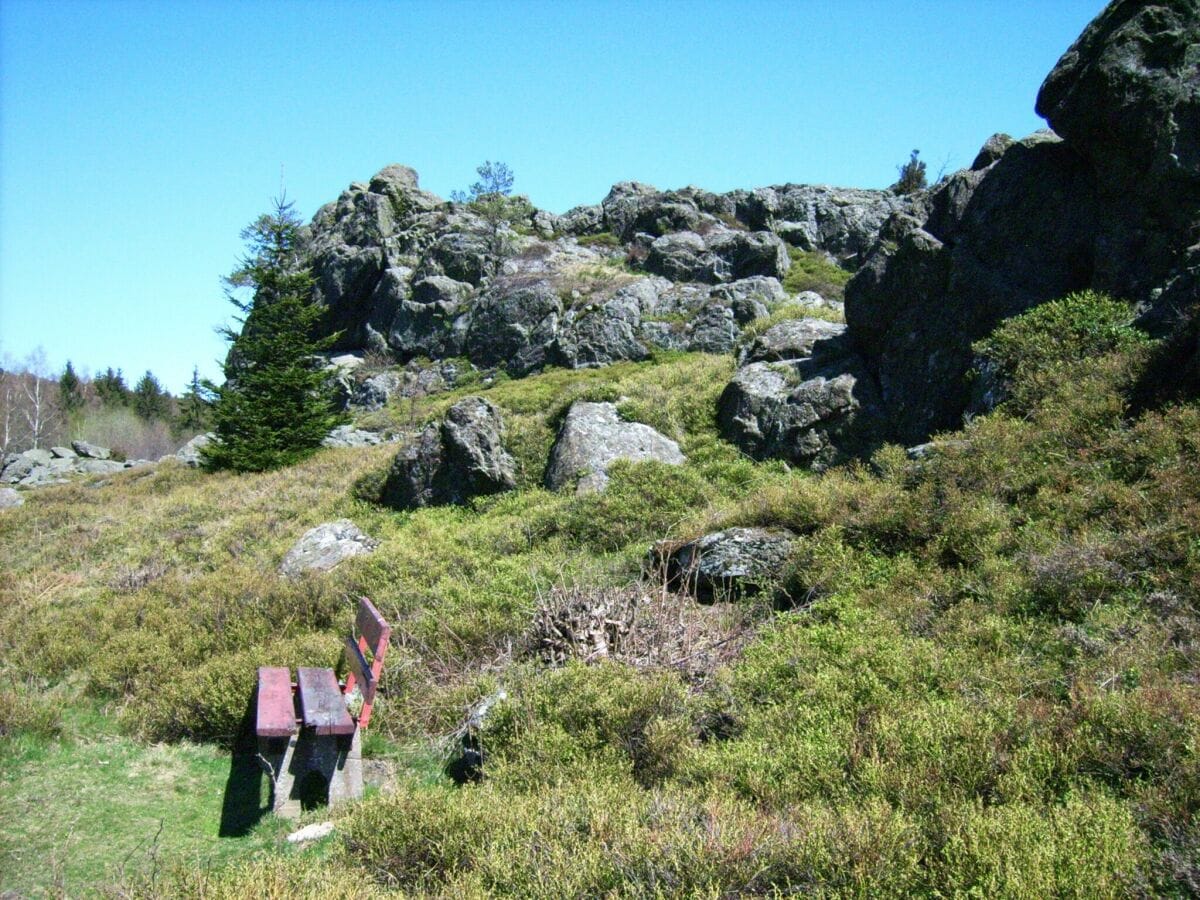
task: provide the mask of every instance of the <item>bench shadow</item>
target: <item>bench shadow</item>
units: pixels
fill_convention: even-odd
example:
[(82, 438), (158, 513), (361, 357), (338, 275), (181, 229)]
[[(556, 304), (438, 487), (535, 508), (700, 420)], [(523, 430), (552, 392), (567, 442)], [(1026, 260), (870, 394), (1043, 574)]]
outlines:
[(245, 837), (270, 809), (269, 800), (263, 796), (265, 774), (257, 758), (257, 742), (253, 726), (257, 689), (251, 695), (238, 733), (231, 748), (230, 765), (225, 788), (221, 816), (218, 833), (219, 837)]

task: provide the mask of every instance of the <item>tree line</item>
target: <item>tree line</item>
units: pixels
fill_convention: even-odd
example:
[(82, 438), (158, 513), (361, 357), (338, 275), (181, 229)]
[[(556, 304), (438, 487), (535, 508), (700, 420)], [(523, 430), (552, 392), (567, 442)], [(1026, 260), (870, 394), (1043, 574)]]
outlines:
[(82, 439), (106, 446), (128, 458), (154, 458), (172, 452), (182, 441), (210, 427), (211, 410), (198, 371), (194, 369), (191, 383), (179, 397), (173, 396), (149, 369), (130, 387), (121, 369), (108, 367), (91, 377), (77, 370), (70, 359), (56, 376), (49, 368), (41, 348), (19, 362), (6, 359), (0, 366), (0, 456)]

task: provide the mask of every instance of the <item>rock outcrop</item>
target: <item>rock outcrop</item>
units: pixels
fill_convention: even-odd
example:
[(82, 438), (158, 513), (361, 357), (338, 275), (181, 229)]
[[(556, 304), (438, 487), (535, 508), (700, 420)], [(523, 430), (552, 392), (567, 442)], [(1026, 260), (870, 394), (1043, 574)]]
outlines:
[(878, 442), (877, 422), (882, 414), (878, 394), (862, 363), (847, 341), (846, 326), (815, 319), (800, 319), (776, 324), (742, 351), (742, 364), (719, 398), (718, 419), (722, 435), (756, 459), (776, 457), (820, 469), (868, 451)]
[(289, 549), (280, 566), (280, 573), (287, 577), (295, 578), (307, 572), (321, 572), (328, 571), (345, 559), (355, 556), (372, 552), (378, 545), (378, 541), (367, 536), (350, 520), (342, 519), (316, 526), (308, 531)]
[(1140, 303), (1143, 324), (1162, 332), (1179, 312), (1197, 307), (1196, 279), (1188, 275), (1200, 212), (1200, 92), (1194, 49), (1200, 42), (1200, 12), (1193, 1), (1114, 0), (1067, 52), (1043, 84), (1037, 107), (1057, 133), (1044, 132), (1016, 142), (1002, 135), (988, 140), (971, 170), (960, 171), (929, 193), (917, 214), (896, 214), (886, 223), (860, 270), (845, 289), (849, 336), (877, 387), (886, 414), (879, 425), (890, 439), (916, 445), (935, 431), (956, 426), (971, 397), (964, 377), (973, 362), (969, 344), (989, 333), (1001, 320), (1078, 289), (1091, 288)]
[(614, 404), (577, 401), (571, 407), (561, 427), (552, 451), (545, 478), (546, 486), (552, 490), (561, 490), (574, 484), (578, 494), (604, 490), (609, 481), (608, 468), (617, 460), (641, 461), (653, 460), (673, 465), (683, 464), (685, 459), (677, 443), (644, 424), (622, 421)]
[(175, 456), (179, 461), (192, 468), (201, 467), (202, 461), (201, 449), (216, 439), (215, 433), (209, 432), (196, 435), (187, 442), (176, 452)]
[(141, 460), (118, 461), (110, 459), (112, 450), (82, 441), (75, 441), (72, 448), (56, 447), (49, 450), (38, 448), (28, 450), (18, 454), (9, 454), (0, 461), (0, 484), (19, 485), (26, 487), (36, 487), (65, 483), (74, 477), (85, 475), (110, 474), (132, 468), (150, 465), (153, 461)]
[(395, 458), (381, 492), (381, 502), (402, 509), (445, 504), (463, 504), (473, 497), (492, 494), (513, 489), (516, 485), (515, 462), (503, 446), (503, 421), (499, 410), (487, 400), (477, 397), (468, 397), (453, 405), (441, 423), (432, 423), (424, 429), (414, 443), (404, 448)]
[[(448, 202), (420, 189), (415, 171), (392, 165), (366, 183), (356, 183), (316, 214), (305, 238), (317, 277), (316, 299), (328, 308), (327, 328), (341, 332), (339, 349), (388, 353), (401, 362), (466, 356), (476, 366), (521, 376), (549, 365), (587, 367), (647, 358), (654, 348), (728, 353), (747, 322), (789, 299), (779, 283), (790, 266), (789, 246), (824, 252), (854, 268), (889, 213), (913, 208), (912, 201), (885, 192), (788, 185), (718, 195), (692, 187), (670, 192), (632, 182), (616, 185), (601, 204), (577, 208), (559, 216), (536, 210), (499, 232), (505, 258), (496, 258), (497, 234), (468, 205)], [(377, 381), (357, 384), (342, 370), (346, 403), (376, 409), (397, 387)], [(745, 302), (748, 284), (760, 295), (753, 304)]]

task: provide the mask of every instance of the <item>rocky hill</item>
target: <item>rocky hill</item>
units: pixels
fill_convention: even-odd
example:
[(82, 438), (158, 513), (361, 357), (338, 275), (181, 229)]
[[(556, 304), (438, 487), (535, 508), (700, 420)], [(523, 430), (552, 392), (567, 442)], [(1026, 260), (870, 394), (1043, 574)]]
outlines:
[(1017, 141), (1000, 133), (987, 140), (971, 167), (916, 195), (792, 184), (717, 194), (691, 187), (665, 192), (633, 181), (616, 185), (602, 202), (557, 215), (536, 209), (502, 226), (508, 247), (501, 260), (495, 246), (496, 228), (465, 204), (447, 202), (421, 189), (413, 169), (391, 165), (318, 211), (310, 228), (310, 247), (331, 329), (341, 333), (341, 348), (387, 353), (402, 361), (464, 357), (476, 366), (522, 376), (549, 366), (579, 368), (647, 358), (655, 349), (731, 353), (747, 325), (790, 307), (780, 318), (801, 318), (807, 309), (839, 308), (840, 298), (784, 289), (797, 254), (819, 255), (855, 276), (845, 290), (846, 329), (786, 330), (771, 337), (772, 350), (745, 355), (721, 407), (724, 434), (751, 453), (820, 466), (865, 453), (887, 440), (915, 444), (979, 411), (971, 346), (1002, 320), (1071, 291), (1092, 288), (1137, 303), (1143, 323), (1161, 335), (1196, 308), (1200, 198), (1200, 95), (1194, 50), (1200, 39), (1193, 2), (1115, 2), (1084, 32), (1045, 80), (1036, 106), (1052, 128)]

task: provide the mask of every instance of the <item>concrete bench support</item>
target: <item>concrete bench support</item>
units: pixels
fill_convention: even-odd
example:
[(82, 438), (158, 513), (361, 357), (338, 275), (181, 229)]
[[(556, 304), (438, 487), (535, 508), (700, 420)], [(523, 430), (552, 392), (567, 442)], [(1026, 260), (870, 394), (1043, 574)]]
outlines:
[(331, 809), (346, 801), (361, 798), (363, 789), (360, 730), (356, 729), (351, 735), (319, 735), (306, 727), (287, 738), (259, 738), (259, 760), (272, 783), (272, 806), (275, 814), (290, 818), (296, 818), (308, 806), (326, 802)]

